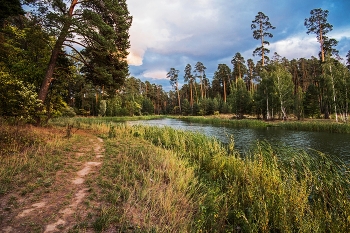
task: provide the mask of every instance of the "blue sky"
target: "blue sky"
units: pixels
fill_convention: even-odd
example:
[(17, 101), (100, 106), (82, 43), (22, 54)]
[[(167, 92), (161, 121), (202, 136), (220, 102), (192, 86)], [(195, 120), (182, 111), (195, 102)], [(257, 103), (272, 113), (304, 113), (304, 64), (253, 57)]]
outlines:
[(250, 58), (257, 60), (252, 54), (253, 50), (259, 46), (259, 42), (253, 38), (250, 26), (256, 15), (260, 11), (269, 16), (271, 24), (277, 28), (270, 31), (275, 37), (267, 39), (270, 43), (269, 49), (271, 50), (270, 57), (276, 52), (280, 55), (289, 59), (298, 58), (309, 58), (318, 54), (319, 50), (319, 45), (314, 34), (307, 35), (304, 20), (309, 17), (311, 9), (320, 8), (329, 11), (328, 22), (333, 25), (333, 31), (329, 32), (327, 37), (337, 39), (339, 43), (337, 48), (341, 57), (345, 58), (346, 54), (350, 49), (350, 21), (349, 17), (350, 5), (350, 0), (203, 0), (149, 0), (145, 1), (133, 0), (127, 0), (129, 10), (133, 18), (133, 24), (130, 30), (130, 38), (131, 46), (128, 58), (130, 75), (145, 81), (162, 85), (164, 90), (169, 91), (171, 87), (166, 77), (166, 73), (173, 67), (180, 71), (179, 76), (180, 84), (183, 83), (184, 68), (188, 64), (195, 65), (199, 60), (207, 67), (206, 71), (207, 77), (211, 79), (219, 64), (224, 63), (232, 67), (230, 60), (239, 51), (246, 60)]

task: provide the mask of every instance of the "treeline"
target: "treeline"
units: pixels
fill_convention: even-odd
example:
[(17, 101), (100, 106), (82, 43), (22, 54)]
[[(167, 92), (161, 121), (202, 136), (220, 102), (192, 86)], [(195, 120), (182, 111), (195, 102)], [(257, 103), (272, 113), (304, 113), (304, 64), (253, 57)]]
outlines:
[(308, 34), (315, 34), (320, 47), (319, 59), (314, 57), (289, 60), (280, 56), (275, 52), (271, 60), (267, 55), (271, 51), (266, 47), (270, 44), (266, 39), (274, 36), (270, 31), (276, 28), (270, 23), (268, 16), (261, 12), (257, 14), (251, 25), (253, 32), (253, 38), (261, 41), (261, 46), (254, 50), (253, 55), (262, 58), (255, 64), (252, 59), (245, 60), (240, 53), (236, 53), (231, 60), (232, 68), (225, 64), (219, 64), (211, 83), (205, 74), (206, 67), (201, 62), (197, 62), (192, 72), (191, 64), (185, 65), (183, 81), (186, 83), (180, 89), (178, 83), (182, 81), (178, 70), (171, 68), (167, 75), (177, 95), (177, 108), (184, 114), (203, 115), (217, 113), (235, 113), (237, 118), (241, 118), (246, 114), (252, 115), (269, 120), (274, 118), (287, 119), (291, 114), (299, 119), (306, 117), (318, 118), (322, 117), (328, 119), (332, 114), (338, 122), (338, 116), (343, 121), (347, 121), (349, 100), (348, 92), (350, 85), (350, 50), (345, 61), (339, 56), (339, 52), (336, 48), (338, 42), (326, 35), (334, 28), (327, 20), (329, 11), (320, 9), (315, 9), (310, 12), (310, 17), (305, 19), (304, 25), (306, 26)]
[[(192, 74), (188, 72), (191, 65), (186, 65), (184, 81), (189, 81), (180, 88), (174, 88), (179, 94), (182, 114), (204, 115), (218, 113), (234, 113), (240, 119), (246, 114), (266, 119), (278, 118), (285, 119), (292, 115), (299, 119), (305, 117), (318, 118), (322, 117), (329, 118), (331, 114), (345, 121), (348, 117), (350, 78), (350, 72), (347, 66), (340, 60), (327, 56), (324, 63), (314, 57), (307, 59), (303, 58), (290, 60), (281, 57), (277, 54), (262, 67), (260, 63), (255, 65), (251, 58), (247, 61), (248, 67), (240, 53), (236, 53), (232, 60), (233, 70), (225, 64), (219, 64), (211, 83), (205, 75), (199, 76), (197, 70)], [(179, 107), (176, 92), (168, 92), (172, 98), (171, 103), (176, 104), (175, 109)], [(190, 80), (185, 76), (190, 74)]]
[(262, 58), (256, 63), (251, 59), (245, 60), (239, 52), (234, 55), (231, 62), (232, 66), (220, 63), (212, 78), (206, 76), (206, 68), (202, 62), (197, 62), (193, 67), (188, 63), (184, 69), (184, 75), (180, 77), (180, 71), (173, 68), (166, 74), (175, 90), (167, 92), (160, 86), (128, 76), (128, 66), (126, 62), (127, 50), (130, 46), (128, 33), (132, 20), (125, 1), (116, 2), (108, 0), (102, 2), (96, 1), (29, 1), (31, 11), (25, 12), (19, 1), (4, 0), (4, 11), (0, 18), (0, 116), (14, 121), (45, 122), (56, 116), (73, 116), (77, 114), (88, 116), (115, 116), (160, 114), (203, 115), (226, 113), (234, 113), (238, 119), (250, 114), (265, 119), (296, 117), (300, 119), (304, 117), (328, 118), (332, 115), (347, 122), (349, 97), (348, 92), (350, 85), (350, 50), (345, 61), (340, 58), (336, 49), (337, 41), (325, 35), (333, 28), (327, 21), (328, 11), (317, 9), (311, 11), (311, 17), (304, 21), (309, 33), (315, 33), (318, 40), (322, 44), (319, 58), (305, 58), (288, 60), (275, 53), (271, 60), (267, 55), (269, 42), (265, 39), (273, 37), (270, 31), (274, 29), (267, 16), (260, 11), (252, 22), (253, 38), (261, 41), (261, 45), (252, 54)]
[[(100, 106), (101, 98), (113, 97), (123, 84), (128, 75), (127, 50), (130, 46), (129, 37), (129, 30), (132, 20), (125, 0), (115, 1), (111, 0), (95, 1), (60, 0), (56, 1), (34, 1), (4, 0), (1, 3), (0, 26), (0, 116), (9, 120), (41, 123), (46, 122), (53, 117), (61, 115), (89, 114), (97, 115), (96, 105)], [(92, 90), (94, 90), (95, 102), (89, 100)]]

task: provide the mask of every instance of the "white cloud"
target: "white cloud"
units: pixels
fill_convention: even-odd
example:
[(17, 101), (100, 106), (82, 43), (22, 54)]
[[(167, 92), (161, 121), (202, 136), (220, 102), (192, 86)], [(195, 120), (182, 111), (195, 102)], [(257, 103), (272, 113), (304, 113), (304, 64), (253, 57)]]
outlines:
[(167, 71), (163, 70), (151, 70), (143, 72), (142, 76), (146, 78), (149, 78), (155, 80), (166, 80)]
[(298, 36), (294, 36), (286, 38), (270, 44), (269, 48), (272, 55), (275, 51), (276, 52), (283, 57), (285, 57), (289, 59), (298, 58), (308, 58), (312, 56), (317, 56), (319, 49), (319, 44), (316, 39), (316, 38), (309, 36), (304, 36), (296, 35)]
[[(130, 12), (133, 17), (133, 22), (130, 31), (130, 39), (131, 47), (129, 50), (130, 54), (128, 58), (128, 64), (138, 66), (143, 64), (143, 58), (147, 50), (150, 49), (162, 54), (179, 53), (201, 54), (202, 47), (217, 46), (221, 43), (213, 43), (222, 37), (221, 29), (223, 31), (225, 20), (220, 20), (228, 15), (220, 13), (221, 4), (214, 0), (195, 0), (190, 2), (186, 0), (179, 0), (175, 1), (165, 0), (154, 0), (144, 1), (141, 3), (137, 0), (129, 0), (128, 5)], [(232, 25), (235, 22), (226, 22)]]
[(339, 40), (343, 39), (347, 38), (345, 39), (350, 39), (350, 28), (341, 28), (336, 30), (335, 30), (329, 33), (329, 37), (332, 38)]

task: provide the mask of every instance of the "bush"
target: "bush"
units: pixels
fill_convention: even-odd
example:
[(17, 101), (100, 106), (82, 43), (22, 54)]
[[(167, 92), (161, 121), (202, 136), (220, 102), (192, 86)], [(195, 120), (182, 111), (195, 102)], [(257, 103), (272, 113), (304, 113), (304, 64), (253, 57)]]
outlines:
[(8, 74), (0, 71), (0, 115), (8, 119), (12, 119), (16, 122), (21, 121), (29, 122), (33, 120), (38, 115), (37, 110), (41, 105), (41, 104), (37, 97), (37, 94), (34, 90), (34, 86), (19, 80), (14, 77), (12, 77)]
[(62, 116), (65, 117), (75, 117), (76, 115), (76, 114), (75, 110), (71, 107), (69, 107), (67, 106), (62, 112)]

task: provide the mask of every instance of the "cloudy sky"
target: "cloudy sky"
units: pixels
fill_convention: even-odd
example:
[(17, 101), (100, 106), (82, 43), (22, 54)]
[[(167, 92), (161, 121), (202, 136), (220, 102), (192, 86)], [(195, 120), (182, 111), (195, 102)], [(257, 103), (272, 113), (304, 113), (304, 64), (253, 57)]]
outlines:
[(179, 81), (183, 83), (184, 68), (189, 63), (193, 68), (199, 60), (207, 67), (206, 71), (207, 77), (211, 79), (219, 64), (224, 63), (232, 67), (230, 60), (239, 51), (246, 60), (252, 57), (255, 61), (259, 58), (252, 56), (253, 49), (260, 46), (258, 41), (254, 39), (252, 35), (251, 24), (258, 12), (262, 12), (269, 17), (271, 24), (277, 28), (270, 31), (275, 37), (267, 39), (270, 43), (269, 49), (271, 50), (270, 57), (276, 52), (280, 55), (289, 59), (316, 56), (319, 51), (319, 45), (314, 34), (307, 35), (304, 20), (309, 17), (311, 9), (320, 8), (329, 11), (328, 22), (333, 25), (333, 31), (329, 32), (327, 37), (337, 39), (339, 43), (337, 48), (343, 58), (350, 49), (350, 22), (349, 18), (350, 0), (190, 0), (149, 0), (145, 1), (135, 0), (127, 0), (129, 10), (133, 18), (133, 23), (130, 29), (130, 38), (131, 46), (128, 59), (130, 75), (145, 81), (162, 85), (164, 90), (169, 91), (171, 87), (166, 77), (167, 72), (173, 67), (179, 70)]

